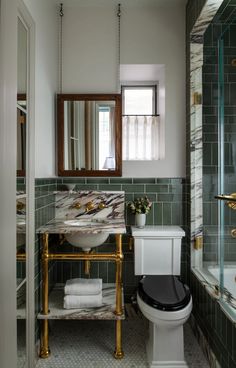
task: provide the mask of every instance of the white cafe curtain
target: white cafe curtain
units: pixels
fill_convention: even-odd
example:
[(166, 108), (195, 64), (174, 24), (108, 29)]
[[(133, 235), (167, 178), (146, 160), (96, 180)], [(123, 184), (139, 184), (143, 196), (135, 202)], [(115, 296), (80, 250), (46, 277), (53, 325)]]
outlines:
[(123, 116), (123, 160), (156, 160), (160, 159), (160, 121), (159, 116), (132, 116)]

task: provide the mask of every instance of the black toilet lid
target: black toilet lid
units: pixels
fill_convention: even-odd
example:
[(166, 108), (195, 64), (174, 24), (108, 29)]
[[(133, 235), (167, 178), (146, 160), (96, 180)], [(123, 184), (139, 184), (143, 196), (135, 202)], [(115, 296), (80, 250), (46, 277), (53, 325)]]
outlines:
[(139, 283), (138, 290), (138, 294), (141, 299), (146, 303), (152, 307), (160, 310), (167, 311), (177, 311), (182, 309), (189, 303), (191, 296), (190, 291), (187, 285), (183, 284), (176, 276), (170, 275), (157, 275), (152, 276), (147, 276), (143, 277)]

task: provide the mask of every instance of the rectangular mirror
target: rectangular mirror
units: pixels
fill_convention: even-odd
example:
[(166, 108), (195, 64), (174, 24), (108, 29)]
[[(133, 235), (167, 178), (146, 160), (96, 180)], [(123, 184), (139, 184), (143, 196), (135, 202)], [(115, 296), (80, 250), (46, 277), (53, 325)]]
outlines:
[(26, 132), (27, 110), (26, 96), (27, 84), (27, 52), (28, 54), (27, 45), (27, 30), (25, 25), (23, 21), (18, 17), (18, 26), (17, 55), (17, 176), (25, 176), (26, 154)]
[(122, 126), (121, 121), (121, 96), (118, 94), (59, 94), (57, 97), (57, 115), (58, 127), (57, 125), (58, 143), (57, 149), (58, 155), (58, 176), (121, 176), (121, 164), (122, 160), (121, 155)]

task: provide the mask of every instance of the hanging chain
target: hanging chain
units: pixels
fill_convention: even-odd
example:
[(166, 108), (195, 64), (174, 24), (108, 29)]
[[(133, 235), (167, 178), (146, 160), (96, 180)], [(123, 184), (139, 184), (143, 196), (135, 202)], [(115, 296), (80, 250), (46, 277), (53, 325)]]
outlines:
[(62, 22), (64, 14), (63, 7), (63, 3), (61, 3), (60, 6), (59, 14), (60, 18), (59, 29), (59, 46), (58, 50), (59, 68), (59, 73), (58, 80), (59, 88), (59, 92), (62, 93), (62, 74), (63, 70), (62, 66), (63, 62), (62, 64), (63, 59), (62, 54), (62, 39), (63, 33), (62, 35), (63, 27), (63, 22)]
[(121, 45), (120, 47), (121, 41), (120, 43), (121, 39), (121, 4), (118, 4), (117, 19), (118, 17), (118, 47), (117, 64), (117, 90), (119, 94), (120, 92), (121, 87), (120, 84), (120, 71), (121, 53)]

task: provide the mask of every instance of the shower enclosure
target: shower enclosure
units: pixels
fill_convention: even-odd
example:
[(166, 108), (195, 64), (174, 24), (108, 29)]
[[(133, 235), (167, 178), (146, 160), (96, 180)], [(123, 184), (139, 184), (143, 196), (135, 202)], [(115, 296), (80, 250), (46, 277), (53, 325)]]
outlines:
[[(194, 172), (198, 177), (194, 179), (196, 195), (195, 202), (199, 203), (195, 208), (195, 222), (192, 233), (193, 246), (195, 250), (195, 257), (192, 263), (194, 269), (203, 277), (203, 281), (232, 319), (236, 320), (236, 7), (235, 2), (226, 0), (222, 4), (204, 33), (203, 39), (201, 77), (200, 75), (202, 89), (201, 93), (196, 92), (196, 84), (192, 104), (196, 118), (197, 114), (199, 119), (201, 114), (201, 125), (196, 123), (194, 128), (195, 140), (195, 151), (197, 146), (203, 154), (199, 156), (200, 170), (196, 161), (196, 151), (194, 155)], [(196, 144), (196, 135), (201, 131), (201, 142)], [(202, 185), (197, 188), (201, 178)], [(201, 108), (201, 113), (196, 110)]]

